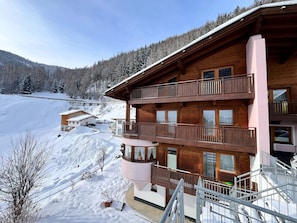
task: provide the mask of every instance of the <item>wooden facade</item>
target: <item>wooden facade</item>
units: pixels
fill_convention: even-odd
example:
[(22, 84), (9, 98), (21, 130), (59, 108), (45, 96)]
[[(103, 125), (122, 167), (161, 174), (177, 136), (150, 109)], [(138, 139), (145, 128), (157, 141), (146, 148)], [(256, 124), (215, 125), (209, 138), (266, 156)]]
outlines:
[(60, 113), (61, 119), (61, 130), (64, 131), (68, 131), (72, 129), (74, 128), (70, 126), (68, 126), (68, 119), (82, 115), (84, 115), (88, 114), (88, 113), (82, 110), (71, 110), (69, 111), (65, 111), (67, 112)]
[[(260, 149), (257, 145), (280, 143), (292, 144), (296, 147), (295, 143), (297, 124), (297, 26), (297, 4), (288, 4), (285, 8), (277, 4), (269, 7), (261, 6), (256, 10), (252, 10), (244, 16), (240, 16), (231, 23), (220, 28), (197, 40), (151, 66), (141, 71), (117, 85), (107, 91), (105, 95), (126, 101), (128, 106), (136, 107), (136, 122), (126, 122), (123, 133), (123, 138), (134, 140), (145, 140), (158, 143), (155, 163), (168, 168), (152, 168), (151, 183), (173, 189), (170, 184), (182, 176), (187, 179), (189, 185), (194, 183), (198, 175), (218, 181), (232, 183), (235, 176), (251, 171), (251, 163)], [(265, 42), (266, 49), (262, 53), (266, 58), (265, 64), (267, 72), (248, 73), (251, 62), (247, 52), (248, 43), (253, 36), (261, 36)], [(266, 124), (272, 128), (269, 142), (258, 143), (263, 139), (257, 137), (259, 130), (251, 125), (256, 117), (252, 114), (252, 108), (260, 105), (258, 101), (263, 99), (258, 96), (260, 90), (268, 101), (265, 112), (269, 119)], [(278, 127), (292, 135), (288, 136), (274, 136)], [(257, 82), (260, 76), (267, 78), (267, 83)], [(261, 119), (261, 111), (258, 111), (256, 119)], [(185, 192), (193, 193), (190, 186)], [(231, 166), (226, 166), (226, 160), (231, 162)], [(171, 170), (176, 168), (176, 173)], [(178, 170), (182, 173), (177, 174)]]

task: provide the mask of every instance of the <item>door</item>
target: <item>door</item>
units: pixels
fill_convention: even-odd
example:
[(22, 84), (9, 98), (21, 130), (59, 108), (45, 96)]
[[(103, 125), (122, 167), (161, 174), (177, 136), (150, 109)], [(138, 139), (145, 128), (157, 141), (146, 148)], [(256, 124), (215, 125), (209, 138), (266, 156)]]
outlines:
[(167, 137), (171, 137), (174, 138), (175, 136), (175, 128), (177, 121), (177, 111), (175, 110), (166, 111), (168, 110), (158, 110), (156, 114), (157, 124), (158, 122), (157, 129), (157, 136)]
[(174, 148), (169, 147), (167, 153), (167, 167), (171, 169), (177, 169), (177, 160), (176, 149)]
[(168, 131), (171, 136), (171, 137), (175, 137), (175, 128), (177, 121), (177, 111), (168, 111)]
[[(171, 169), (176, 170), (177, 168), (177, 158), (176, 149), (174, 148), (169, 147), (167, 151), (167, 167)], [(173, 188), (167, 188), (166, 191), (166, 204), (168, 203), (170, 199), (173, 194), (175, 189)]]
[(203, 175), (206, 176), (210, 177), (214, 179), (216, 178), (216, 154), (214, 153), (208, 152), (204, 152), (203, 155)]
[(215, 129), (216, 125), (215, 116), (215, 110), (204, 110), (203, 113), (203, 118), (205, 130), (204, 135), (207, 136), (215, 136)]

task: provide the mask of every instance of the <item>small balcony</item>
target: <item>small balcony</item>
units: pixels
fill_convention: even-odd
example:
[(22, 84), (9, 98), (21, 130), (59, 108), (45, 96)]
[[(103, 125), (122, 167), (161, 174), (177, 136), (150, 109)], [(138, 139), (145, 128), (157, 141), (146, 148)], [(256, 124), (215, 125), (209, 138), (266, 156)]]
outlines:
[(161, 84), (137, 88), (131, 91), (129, 104), (165, 103), (176, 102), (202, 101), (217, 100), (247, 99), (254, 99), (254, 79), (252, 74), (245, 74), (247, 75), (236, 76), (227, 78), (213, 79), (205, 79), (177, 82), (173, 83)]
[(158, 165), (152, 165), (151, 168), (151, 183), (166, 187), (167, 188), (171, 189), (175, 189), (180, 179), (183, 178), (184, 180), (184, 192), (191, 195), (196, 195), (196, 189), (193, 187), (198, 184), (198, 179), (199, 177), (203, 178), (206, 182), (217, 182), (216, 186), (208, 186), (206, 183), (204, 186), (209, 189), (222, 193), (227, 194), (229, 194), (231, 187), (222, 182), (219, 182), (215, 179), (209, 177), (186, 171), (180, 170), (174, 170), (167, 167), (162, 166)]
[(269, 109), (270, 119), (275, 120), (297, 120), (297, 100), (295, 99), (296, 100), (284, 101), (277, 101), (269, 103)]
[(149, 140), (153, 142), (166, 143), (198, 147), (203, 147), (223, 150), (243, 152), (256, 153), (256, 128), (224, 127), (210, 128), (202, 126), (189, 124), (183, 124), (179, 123), (175, 124), (162, 123), (124, 123), (123, 134), (124, 138), (131, 138)]

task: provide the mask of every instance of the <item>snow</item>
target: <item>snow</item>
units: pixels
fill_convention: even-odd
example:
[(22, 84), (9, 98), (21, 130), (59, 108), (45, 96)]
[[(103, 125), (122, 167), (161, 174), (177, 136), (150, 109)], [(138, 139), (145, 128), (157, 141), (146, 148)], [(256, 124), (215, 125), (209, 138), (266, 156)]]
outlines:
[[(1, 146), (0, 155), (8, 155), (10, 151), (11, 140), (14, 140), (28, 131), (33, 134), (40, 143), (47, 142), (51, 150), (48, 164), (46, 170), (47, 176), (41, 187), (37, 188), (33, 195), (40, 206), (40, 223), (59, 222), (64, 223), (71, 222), (120, 222), (152, 222), (138, 213), (127, 204), (125, 204), (125, 197), (127, 191), (132, 184), (122, 177), (120, 170), (121, 159), (120, 152), (121, 138), (113, 136), (109, 128), (108, 122), (102, 122), (91, 128), (80, 126), (69, 132), (64, 132), (60, 131), (60, 113), (68, 110), (72, 106), (67, 100), (67, 96), (62, 94), (38, 93), (26, 97), (19, 95), (0, 95), (0, 144)], [(100, 120), (110, 121), (116, 116), (124, 116), (125, 112), (125, 104), (117, 101), (107, 103), (108, 106), (88, 107), (86, 111), (94, 115), (99, 115)], [(106, 153), (104, 161), (104, 167), (102, 173), (96, 162), (96, 158), (101, 149), (106, 149)], [(113, 201), (111, 207), (105, 208), (102, 204), (107, 193)], [(121, 212), (121, 208), (124, 203), (125, 205)]]

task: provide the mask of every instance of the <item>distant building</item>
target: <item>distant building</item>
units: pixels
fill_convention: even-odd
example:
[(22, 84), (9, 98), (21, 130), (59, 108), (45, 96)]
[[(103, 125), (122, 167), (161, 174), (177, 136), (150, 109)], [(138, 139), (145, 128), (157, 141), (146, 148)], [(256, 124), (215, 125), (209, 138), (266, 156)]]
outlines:
[[(112, 122), (110, 127), (113, 134), (117, 136), (122, 136), (123, 130), (123, 123), (124, 123), (126, 119), (124, 118), (113, 118), (112, 120), (114, 121)], [(135, 119), (131, 119), (132, 122), (135, 122)]]
[(96, 116), (90, 114), (82, 110), (70, 110), (62, 113), (60, 113), (61, 117), (61, 130), (64, 131), (69, 131), (74, 128), (78, 126), (82, 126), (95, 125), (96, 123)]

